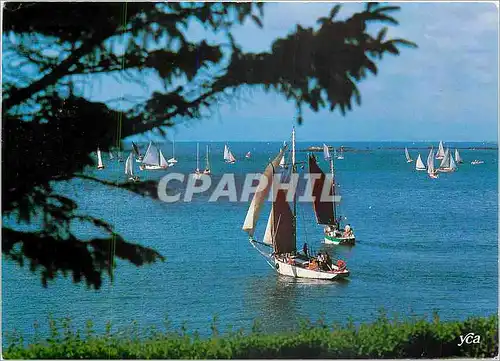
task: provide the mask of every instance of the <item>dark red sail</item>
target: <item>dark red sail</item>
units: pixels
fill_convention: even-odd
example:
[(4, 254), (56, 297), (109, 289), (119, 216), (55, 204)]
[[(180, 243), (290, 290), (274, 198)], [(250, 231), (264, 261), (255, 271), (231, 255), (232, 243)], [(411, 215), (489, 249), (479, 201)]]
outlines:
[[(318, 224), (329, 225), (333, 225), (335, 221), (334, 203), (331, 201), (322, 201), (321, 196), (326, 179), (326, 176), (318, 165), (314, 156), (309, 154), (309, 166), (310, 180), (312, 183), (314, 175), (320, 174), (320, 177), (314, 181), (314, 185), (312, 189), (312, 196), (314, 197), (313, 206)], [(327, 185), (329, 190), (328, 194), (332, 195), (331, 192), (332, 187), (333, 179), (331, 184)]]

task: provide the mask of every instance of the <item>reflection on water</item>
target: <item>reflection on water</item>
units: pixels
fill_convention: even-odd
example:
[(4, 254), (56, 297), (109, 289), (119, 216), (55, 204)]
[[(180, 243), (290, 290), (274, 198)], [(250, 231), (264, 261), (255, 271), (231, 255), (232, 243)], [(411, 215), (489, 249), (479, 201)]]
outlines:
[(280, 275), (270, 270), (267, 275), (256, 278), (249, 282), (245, 296), (249, 308), (254, 310), (261, 325), (264, 331), (269, 332), (277, 332), (295, 329), (298, 327), (300, 321), (308, 318), (317, 319), (320, 315), (321, 311), (312, 315), (305, 310), (312, 304), (317, 304), (320, 302), (324, 302), (328, 303), (335, 302), (335, 294), (342, 294), (342, 289), (346, 288), (349, 284), (349, 279), (334, 281), (296, 278)]

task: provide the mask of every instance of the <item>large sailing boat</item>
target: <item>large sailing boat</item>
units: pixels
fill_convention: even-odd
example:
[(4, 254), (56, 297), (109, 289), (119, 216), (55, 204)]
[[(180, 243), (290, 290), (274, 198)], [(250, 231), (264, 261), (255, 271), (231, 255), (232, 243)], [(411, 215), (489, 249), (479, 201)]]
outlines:
[(103, 163), (102, 158), (101, 152), (99, 148), (97, 148), (97, 154), (98, 162), (97, 169), (100, 170), (104, 169), (105, 167)]
[(444, 173), (454, 172), (457, 168), (457, 167), (449, 149), (447, 147), (444, 158), (442, 160), (438, 169), (439, 172), (446, 172)]
[(434, 151), (432, 147), (431, 149), (427, 159), (427, 172), (429, 176), (430, 177), (434, 179), (438, 178), (439, 174), (438, 176), (437, 172), (434, 167)]
[(443, 159), (445, 156), (445, 152), (442, 141), (440, 141), (437, 154), (436, 155), (436, 159)]
[(425, 171), (426, 169), (426, 168), (421, 158), (421, 156), (419, 153), (418, 156), (416, 163), (416, 167), (415, 167), (417, 171)]
[(172, 139), (172, 157), (167, 161), (170, 167), (171, 166), (172, 166), (178, 162), (176, 158), (175, 157), (175, 139)]
[(139, 181), (139, 177), (135, 175), (134, 176), (133, 170), (134, 158), (134, 154), (135, 153), (131, 152), (128, 157), (125, 163), (125, 173), (128, 177), (128, 180), (133, 182), (137, 182)]
[(211, 174), (210, 164), (209, 157), (209, 147), (207, 144), (206, 149), (206, 164), (205, 168), (203, 172), (204, 174), (209, 175)]
[[(261, 243), (254, 238), (254, 233), (261, 209), (270, 191), (275, 191), (272, 184), (275, 172), (286, 149), (285, 145), (267, 167), (261, 177), (261, 183), (267, 185), (255, 193), (246, 216), (242, 229), (248, 232), (250, 242), (266, 259), (269, 265), (280, 274), (297, 278), (303, 278), (327, 280), (333, 280), (349, 276), (349, 271), (342, 260), (338, 260), (337, 264), (323, 262), (306, 254), (302, 255), (297, 253), (296, 194), (293, 203), (293, 212), (286, 198), (286, 193), (284, 189), (278, 189), (272, 197), (273, 201), (265, 233)], [(292, 130), (292, 137), (291, 172), (296, 174), (295, 149), (295, 130)], [(257, 247), (261, 245), (272, 248), (272, 253), (268, 255)]]
[[(312, 189), (313, 203), (313, 207), (316, 217), (317, 223), (325, 226), (324, 233), (324, 243), (338, 245), (354, 245), (355, 241), (355, 237), (350, 225), (346, 225), (344, 232), (342, 232), (340, 217), (337, 220), (336, 216), (337, 212), (335, 198), (333, 201), (323, 200), (322, 195), (323, 190), (326, 179), (325, 175), (317, 163), (314, 155), (310, 153), (308, 161), (310, 181), (314, 184)], [(331, 157), (328, 146), (324, 144), (324, 159), (330, 163), (330, 173), (331, 179), (328, 179), (331, 196), (335, 197), (336, 193), (333, 158)]]
[(413, 162), (413, 158), (412, 160), (409, 154), (407, 147), (405, 147), (405, 155), (407, 162), (408, 163), (409, 163)]
[(455, 150), (455, 161), (458, 165), (459, 164), (463, 163), (463, 161), (461, 157), (457, 148)]
[(233, 164), (237, 161), (236, 160), (234, 156), (227, 145), (226, 143), (224, 150), (224, 161), (229, 164)]
[(168, 168), (168, 164), (161, 151), (162, 150), (158, 148), (151, 142), (150, 142), (147, 149), (140, 167), (141, 170), (163, 170)]

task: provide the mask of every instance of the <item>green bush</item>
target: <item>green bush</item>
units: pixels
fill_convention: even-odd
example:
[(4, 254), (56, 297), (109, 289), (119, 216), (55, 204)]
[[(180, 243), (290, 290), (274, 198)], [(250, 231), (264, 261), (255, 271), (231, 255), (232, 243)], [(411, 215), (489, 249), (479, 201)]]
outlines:
[[(135, 322), (131, 331), (124, 333), (111, 333), (111, 324), (107, 325), (105, 334), (98, 336), (93, 331), (91, 322), (87, 323), (87, 328), (84, 333), (72, 329), (69, 319), (60, 321), (50, 320), (51, 331), (49, 338), (43, 341), (37, 335), (35, 341), (27, 347), (21, 337), (11, 337), (2, 357), (8, 359), (247, 359), (298, 358), (302, 359), (321, 358), (432, 358), (459, 357), (492, 358), (498, 354), (498, 316), (469, 318), (465, 321), (441, 322), (436, 314), (432, 321), (417, 319), (400, 321), (396, 319), (390, 321), (383, 313), (375, 322), (355, 327), (352, 322), (347, 325), (330, 327), (321, 320), (315, 323), (303, 322), (297, 331), (279, 334), (263, 334), (257, 324), (250, 333), (245, 335), (242, 331), (219, 335), (214, 322), (212, 326), (212, 337), (204, 339), (196, 335), (188, 335), (184, 327), (180, 332), (157, 331), (153, 329), (139, 336)], [(480, 336), (480, 343), (464, 343), (459, 347), (460, 337), (469, 333), (473, 333)]]

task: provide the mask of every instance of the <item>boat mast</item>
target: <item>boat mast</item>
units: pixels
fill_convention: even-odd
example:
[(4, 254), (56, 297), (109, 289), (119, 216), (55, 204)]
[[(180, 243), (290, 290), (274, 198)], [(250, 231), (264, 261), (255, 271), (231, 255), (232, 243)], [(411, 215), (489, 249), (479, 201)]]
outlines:
[[(336, 213), (335, 190), (334, 171), (334, 163), (333, 158), (334, 157), (330, 156), (330, 168), (332, 180), (332, 186), (333, 204), (333, 219), (334, 225), (336, 222)], [(339, 226), (340, 228), (340, 223)]]
[[(295, 127), (293, 127), (292, 130), (292, 175), (291, 179), (293, 180), (293, 174), (296, 173), (296, 168), (295, 147)], [(296, 202), (296, 191), (294, 192), (293, 205), (293, 213), (294, 225), (293, 224), (294, 229), (295, 247), (296, 249), (297, 241), (297, 218), (296, 213), (297, 215)]]
[(199, 168), (199, 143), (197, 143), (197, 171)]

